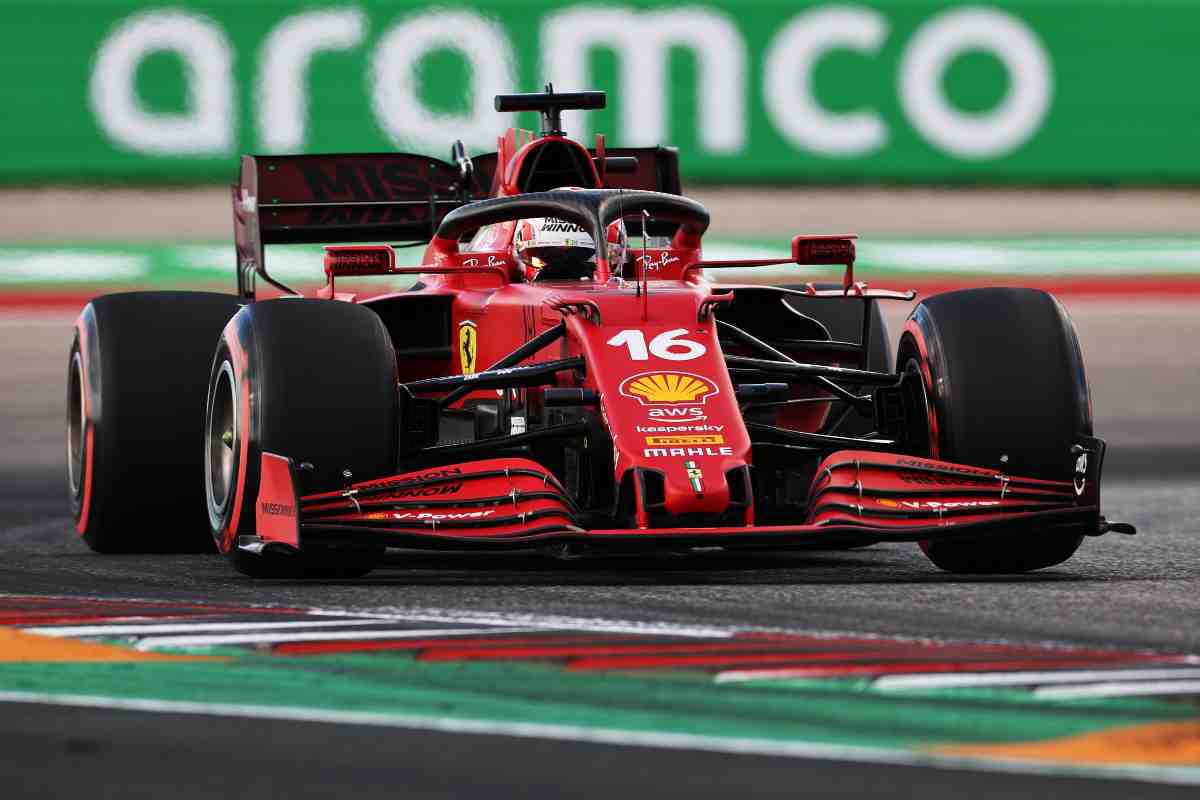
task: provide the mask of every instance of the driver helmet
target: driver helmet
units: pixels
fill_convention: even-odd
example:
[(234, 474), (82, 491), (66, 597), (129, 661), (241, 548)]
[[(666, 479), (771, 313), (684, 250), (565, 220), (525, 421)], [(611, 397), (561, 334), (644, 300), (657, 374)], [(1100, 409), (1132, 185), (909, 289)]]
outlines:
[(523, 269), (527, 281), (580, 279), (592, 277), (595, 270), (595, 244), (591, 236), (580, 226), (572, 222), (552, 217), (523, 219), (517, 225), (513, 246), (516, 259)]
[[(581, 278), (593, 277), (595, 267), (595, 248), (591, 236), (578, 225), (556, 218), (532, 218), (519, 222), (514, 237), (514, 247), (516, 258), (524, 271), (527, 281)], [(606, 237), (609, 262), (614, 274), (620, 274), (625, 263), (628, 251), (626, 228), (622, 219), (618, 219), (607, 226)]]

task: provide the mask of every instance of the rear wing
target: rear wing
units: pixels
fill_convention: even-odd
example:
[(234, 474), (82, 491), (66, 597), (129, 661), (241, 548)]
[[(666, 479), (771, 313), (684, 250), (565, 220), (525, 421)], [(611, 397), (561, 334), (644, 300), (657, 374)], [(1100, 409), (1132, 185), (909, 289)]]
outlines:
[[(312, 243), (422, 242), (430, 240), (444, 216), (456, 207), (496, 193), (502, 177), (496, 175), (499, 160), (496, 152), (473, 157), (473, 170), (426, 156), (401, 153), (378, 154), (242, 156), (239, 183), (232, 187), (234, 231), (238, 265), (238, 291), (243, 298), (254, 299), (256, 276), (290, 294), (293, 290), (271, 278), (264, 263), (264, 245)], [(607, 148), (605, 158), (637, 160), (631, 170), (606, 170), (605, 187), (681, 194), (677, 149), (668, 147)]]
[(269, 244), (429, 241), (445, 214), (476, 196), (476, 187), (461, 187), (459, 167), (427, 156), (399, 153), (382, 154), (242, 156), (239, 183), (232, 187), (235, 242), (238, 262), (238, 286), (241, 296), (253, 299), (255, 275), (286, 291), (292, 291), (270, 277), (264, 265), (263, 246)]

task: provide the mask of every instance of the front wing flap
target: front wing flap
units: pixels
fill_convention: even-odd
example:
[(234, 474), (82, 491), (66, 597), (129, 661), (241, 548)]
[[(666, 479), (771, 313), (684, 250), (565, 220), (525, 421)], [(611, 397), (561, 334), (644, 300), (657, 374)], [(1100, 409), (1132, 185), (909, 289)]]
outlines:
[(888, 531), (930, 526), (952, 528), (1001, 518), (1014, 523), (1028, 516), (1050, 513), (1098, 514), (1098, 504), (1086, 481), (1053, 481), (1012, 476), (998, 471), (909, 456), (860, 451), (842, 451), (833, 454), (820, 465), (810, 491), (810, 523), (820, 526), (859, 525)]
[[(556, 478), (538, 463), (522, 458), (491, 459), (428, 469), (349, 485), (343, 490), (302, 496), (292, 501), (299, 476), (291, 459), (264, 453), (258, 507), (258, 542), (238, 543), (245, 549), (281, 548), (295, 550), (312, 543), (401, 544), (417, 541), (460, 540), (496, 541), (542, 535), (581, 532), (575, 506)], [(299, 509), (288, 525), (281, 516), (269, 517), (263, 513), (284, 508)]]

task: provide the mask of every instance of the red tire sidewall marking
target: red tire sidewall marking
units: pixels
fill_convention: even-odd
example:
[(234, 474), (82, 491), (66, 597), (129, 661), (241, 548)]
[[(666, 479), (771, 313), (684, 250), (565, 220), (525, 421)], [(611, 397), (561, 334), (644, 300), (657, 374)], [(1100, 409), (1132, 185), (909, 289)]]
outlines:
[(911, 335), (919, 353), (919, 367), (925, 387), (927, 402), (927, 419), (930, 437), (930, 457), (934, 459), (940, 459), (940, 436), (932, 377), (929, 365), (929, 356), (927, 344), (920, 328), (913, 319), (908, 319), (905, 325), (905, 332)]
[(225, 527), (217, 541), (218, 546), (222, 553), (229, 553), (235, 544), (241, 518), (241, 511), (245, 500), (246, 476), (249, 459), (250, 419), (251, 408), (247, 353), (238, 335), (237, 316), (227, 324), (223, 336), (229, 351), (230, 361), (233, 368), (239, 407), (238, 429), (239, 433), (239, 444), (237, 477), (229, 500), (231, 508)]
[(76, 522), (77, 535), (81, 536), (85, 534), (90, 515), (90, 504), (92, 492), (94, 461), (94, 425), (91, 412), (92, 408), (90, 376), (88, 357), (88, 336), (83, 317), (75, 322), (79, 345), (81, 376), (81, 394), (83, 401), (83, 415), (85, 428), (84, 439), (84, 457), (82, 481), (82, 495), (79, 516)]
[[(917, 348), (919, 356), (918, 364), (925, 388), (927, 403), (927, 423), (929, 427), (930, 449), (930, 457), (934, 459), (940, 459), (940, 437), (931, 371), (929, 367), (929, 354), (927, 344), (920, 328), (913, 319), (909, 318), (905, 325), (905, 332), (911, 336)], [(917, 543), (922, 551), (927, 554), (932, 544), (929, 540), (922, 540)]]

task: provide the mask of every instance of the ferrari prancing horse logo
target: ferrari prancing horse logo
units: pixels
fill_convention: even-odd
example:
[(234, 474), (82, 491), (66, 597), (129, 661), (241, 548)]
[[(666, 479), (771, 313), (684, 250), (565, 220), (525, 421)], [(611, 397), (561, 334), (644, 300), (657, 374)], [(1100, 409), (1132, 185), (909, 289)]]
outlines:
[(459, 324), (458, 335), (458, 340), (462, 374), (467, 375), (476, 373), (477, 345), (477, 327), (475, 321), (465, 320)]

